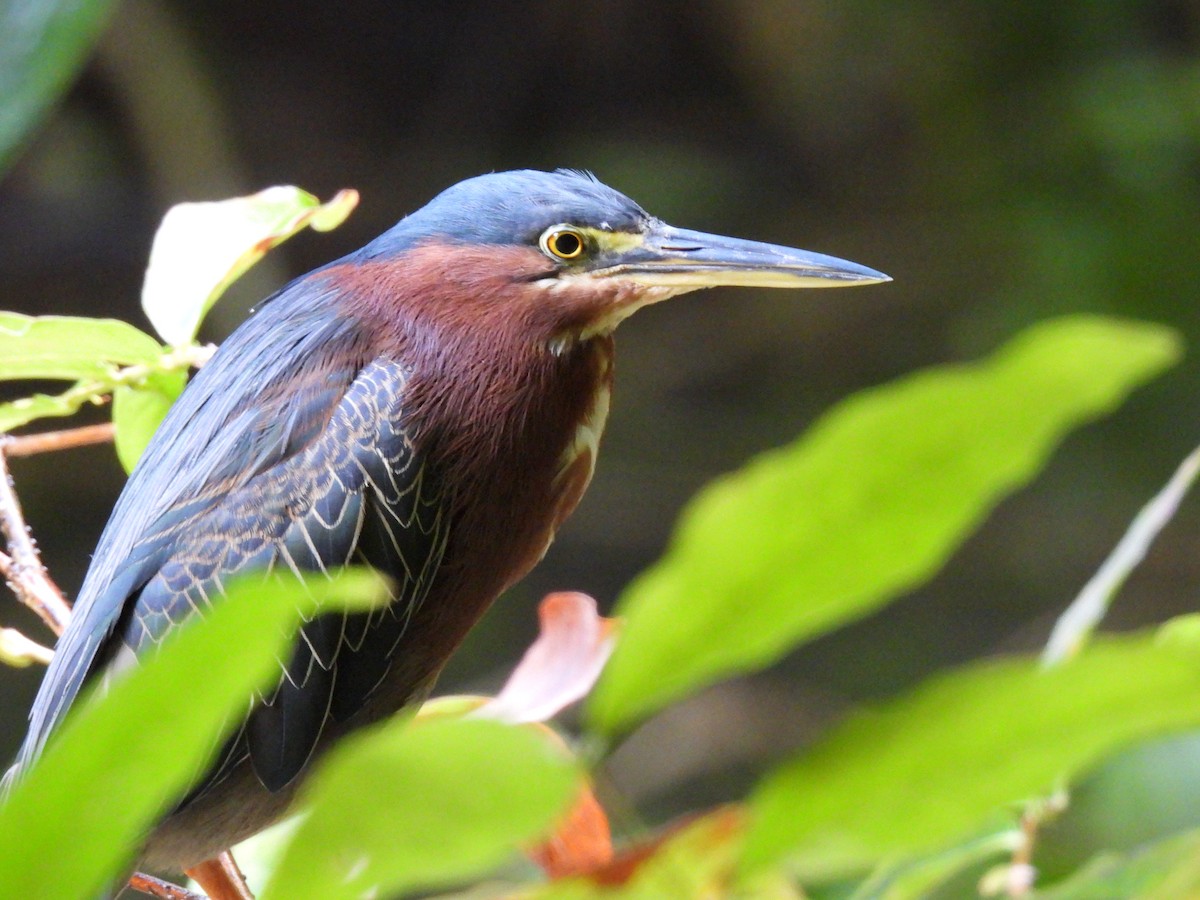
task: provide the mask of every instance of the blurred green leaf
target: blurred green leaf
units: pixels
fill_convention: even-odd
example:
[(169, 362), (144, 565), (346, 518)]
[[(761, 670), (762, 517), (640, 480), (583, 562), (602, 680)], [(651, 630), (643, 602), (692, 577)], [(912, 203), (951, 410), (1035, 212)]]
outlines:
[(293, 579), (252, 577), (230, 584), (228, 594), (204, 618), (168, 637), (163, 651), (114, 681), (104, 696), (92, 696), (70, 715), (37, 764), (22, 778), (0, 810), (0, 846), (22, 850), (0, 854), (0, 882), (5, 897), (58, 898), (93, 896), (121, 874), (147, 828), (202, 770), (246, 706), (247, 696), (279, 675), (279, 663), (301, 614), (310, 616), (319, 605), (363, 607), (387, 597), (379, 577), (372, 572), (348, 571), (332, 581), (321, 578), (301, 584)]
[(6, 169), (17, 148), (44, 112), (63, 93), (85, 61), (87, 53), (106, 23), (113, 0), (7, 0), (0, 8), (0, 104), (0, 175)]
[(1067, 431), (1116, 407), (1129, 392), (1179, 358), (1179, 342), (1169, 328), (1081, 315), (1033, 326), (983, 362), (932, 369), (850, 398), (825, 416), (797, 443), (763, 456), (704, 490), (685, 512), (667, 555), (631, 585), (617, 607), (625, 623), (620, 641), (588, 709), (593, 726), (610, 734), (629, 728), (640, 718), (716, 678), (769, 664), (793, 646), (865, 614), (930, 578), (1003, 496), (1029, 482)]
[(117, 388), (113, 397), (113, 420), (115, 427), (115, 443), (118, 456), (126, 472), (131, 472), (144, 451), (154, 433), (187, 383), (187, 373), (181, 369), (175, 371), (155, 373), (147, 378), (143, 385), (135, 387), (122, 386)]
[(358, 203), (358, 193), (344, 189), (323, 205), (318, 198), (294, 186), (276, 186), (252, 195), (220, 201), (179, 204), (168, 210), (155, 236), (142, 293), (142, 307), (158, 333), (169, 345), (182, 346), (194, 340), (205, 315), (228, 287), (271, 249), (306, 227), (327, 231), (342, 223)]
[(48, 379), (77, 380), (110, 378), (119, 366), (156, 363), (164, 350), (153, 337), (120, 320), (56, 316), (33, 317), (11, 312), (0, 312), (0, 380), (31, 379)]
[(1143, 635), (1100, 640), (1080, 657), (1044, 671), (1034, 659), (1007, 659), (977, 663), (935, 678), (879, 710), (856, 713), (798, 759), (768, 776), (752, 796), (753, 824), (744, 861), (748, 872), (788, 857), (802, 874), (823, 875), (877, 862), (884, 856), (922, 852), (977, 829), (996, 810), (1051, 791), (1059, 778), (1074, 775), (1123, 745), (1200, 722), (1200, 655), (1196, 644)]
[(1023, 840), (1020, 830), (1011, 826), (1004, 830), (993, 831), (926, 855), (896, 863), (883, 865), (866, 881), (858, 886), (847, 900), (922, 900), (931, 896), (936, 889), (965, 870), (987, 862), (1010, 857)]
[(1189, 831), (1158, 842), (1137, 853), (1127, 855), (1107, 854), (1092, 861), (1073, 876), (1056, 886), (1033, 894), (1032, 900), (1149, 900), (1180, 900), (1200, 896), (1200, 831)]
[(565, 808), (580, 784), (576, 767), (566, 754), (534, 729), (482, 720), (442, 719), (413, 724), (406, 719), (393, 721), (368, 733), (348, 737), (333, 750), (303, 790), (307, 811), (273, 879), (260, 895), (260, 900), (329, 900), (381, 895), (457, 882), (480, 874), (509, 858), (519, 844), (542, 835)]
[[(287, 847), (305, 815), (292, 809), (286, 818), (255, 834), (235, 846), (232, 851), (248, 885), (255, 888), (266, 883), (279, 864)], [(193, 890), (201, 890), (199, 885), (191, 883)]]

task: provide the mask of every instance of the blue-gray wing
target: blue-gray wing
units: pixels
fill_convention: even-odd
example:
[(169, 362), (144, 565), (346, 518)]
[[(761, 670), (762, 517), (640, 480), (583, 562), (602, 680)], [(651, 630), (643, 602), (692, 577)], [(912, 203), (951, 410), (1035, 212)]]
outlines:
[(319, 616), (305, 625), (290, 657), (282, 660), (279, 686), (259, 703), (206, 782), (248, 754), (262, 782), (274, 790), (292, 780), (310, 756), (327, 722), (359, 709), (387, 671), (407, 621), (426, 594), (445, 547), (447, 528), (439, 485), (431, 484), (404, 428), (407, 374), (397, 362), (372, 355), (370, 338), (321, 307), (327, 296), (299, 281), (233, 335), (176, 404), (126, 488), (99, 546), (67, 633), (63, 635), (31, 714), (31, 729), (18, 763), (31, 761), (86, 682), (129, 663), (156, 646), (174, 627), (220, 600), (226, 580), (241, 572), (279, 567), (310, 573), (361, 560), (382, 569), (394, 580), (394, 603), (372, 614)]

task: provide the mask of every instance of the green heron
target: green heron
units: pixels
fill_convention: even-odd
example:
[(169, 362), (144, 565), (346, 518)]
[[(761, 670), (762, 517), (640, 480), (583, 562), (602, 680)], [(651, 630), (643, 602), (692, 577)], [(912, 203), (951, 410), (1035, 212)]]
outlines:
[(372, 613), (322, 615), (303, 625), (275, 688), (257, 702), (200, 781), (149, 834), (138, 859), (143, 866), (174, 870), (195, 866), (280, 818), (315, 756), (341, 736), (424, 698), (454, 648), (489, 605), (537, 563), (589, 484), (609, 406), (615, 327), (642, 306), (716, 284), (792, 288), (854, 285), (888, 280), (876, 270), (810, 252), (673, 228), (586, 173), (519, 171), (480, 176), (455, 185), (358, 251), (300, 277), (264, 302), (196, 376), (159, 429), (115, 507), (36, 701), (17, 769), (31, 763), (86, 683), (120, 671), (154, 648), (168, 632), (221, 598), (223, 583), (240, 571), (281, 567), (303, 573), (359, 562), (376, 567), (393, 580), (391, 605)]

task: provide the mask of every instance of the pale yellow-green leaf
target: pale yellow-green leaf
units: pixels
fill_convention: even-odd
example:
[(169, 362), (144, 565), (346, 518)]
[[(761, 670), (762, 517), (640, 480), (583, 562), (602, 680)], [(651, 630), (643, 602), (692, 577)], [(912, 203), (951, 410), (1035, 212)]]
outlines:
[(34, 317), (12, 312), (0, 312), (0, 380), (31, 379), (56, 379), (73, 381), (85, 379), (105, 379), (121, 366), (151, 364), (161, 355), (163, 349), (153, 337), (120, 320), (59, 316)]
[(294, 186), (276, 186), (253, 195), (214, 202), (183, 203), (169, 209), (154, 239), (142, 294), (142, 307), (159, 335), (170, 345), (182, 345), (193, 341), (206, 314), (226, 288), (272, 248), (306, 227), (329, 231), (344, 220), (358, 203), (357, 191), (343, 189), (324, 205), (314, 196)]

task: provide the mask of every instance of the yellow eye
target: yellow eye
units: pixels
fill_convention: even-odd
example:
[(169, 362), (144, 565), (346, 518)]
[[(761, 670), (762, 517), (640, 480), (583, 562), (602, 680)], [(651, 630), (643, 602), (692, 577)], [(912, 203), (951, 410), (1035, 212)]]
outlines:
[(562, 260), (571, 260), (576, 259), (583, 255), (585, 248), (584, 236), (578, 231), (569, 227), (555, 226), (544, 233), (541, 238), (540, 243), (542, 250), (549, 255)]

